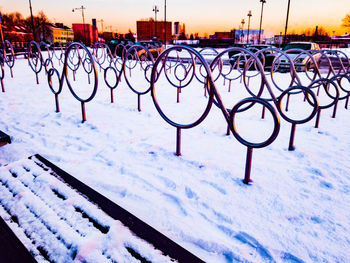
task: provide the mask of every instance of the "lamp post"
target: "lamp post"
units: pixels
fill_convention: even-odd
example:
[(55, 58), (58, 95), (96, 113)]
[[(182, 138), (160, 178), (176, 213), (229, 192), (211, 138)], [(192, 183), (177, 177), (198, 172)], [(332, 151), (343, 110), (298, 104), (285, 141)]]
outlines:
[(249, 35), (250, 25), (250, 21), (252, 14), (251, 10), (249, 10), (247, 15), (248, 17), (248, 25), (247, 40), (247, 44), (249, 44)]
[(157, 35), (157, 14), (159, 11), (159, 9), (157, 5), (156, 4), (153, 8), (153, 10), (155, 13), (155, 35), (154, 33), (156, 40), (158, 38)]
[(35, 42), (36, 39), (35, 32), (35, 28), (33, 15), (32, 10), (31, 0), (29, 0), (29, 5), (31, 17), (32, 28), (33, 34), (33, 38)]
[(86, 39), (85, 26), (84, 13), (84, 9), (87, 9), (83, 6), (82, 6), (78, 8), (73, 8), (72, 11), (73, 12), (77, 11), (75, 10), (80, 10), (82, 11), (83, 27), (84, 41), (86, 45)]
[(166, 30), (167, 32), (166, 27), (166, 0), (165, 0), (164, 5), (164, 43), (166, 49)]
[(261, 31), (262, 25), (263, 9), (264, 5), (266, 2), (266, 0), (260, 0), (261, 4), (262, 2), (261, 13), (260, 22), (259, 33), (259, 37), (258, 42), (260, 45), (261, 41)]
[(242, 32), (241, 33), (241, 42), (243, 42), (244, 38), (244, 27), (245, 21), (243, 18), (241, 21)]
[(287, 26), (288, 28), (289, 11), (290, 9), (290, 0), (288, 0), (287, 14), (286, 18), (285, 31), (284, 35), (283, 44), (286, 44)]

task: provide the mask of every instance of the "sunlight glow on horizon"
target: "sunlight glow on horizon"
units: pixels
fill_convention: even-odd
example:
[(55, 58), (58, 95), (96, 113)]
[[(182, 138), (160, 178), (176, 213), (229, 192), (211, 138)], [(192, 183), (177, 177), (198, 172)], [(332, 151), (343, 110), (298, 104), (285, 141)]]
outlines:
[[(125, 33), (130, 29), (135, 33), (137, 20), (154, 17), (152, 10), (153, 5), (159, 5), (158, 21), (164, 19), (164, 0), (94, 0), (74, 1), (62, 0), (55, 5), (44, 0), (32, 0), (33, 14), (35, 15), (42, 10), (51, 22), (62, 22), (68, 26), (74, 23), (82, 23), (81, 11), (72, 12), (72, 8), (79, 7), (84, 4), (85, 9), (85, 22), (91, 24), (91, 19), (103, 20), (104, 31), (110, 30), (111, 25), (114, 32)], [(183, 0), (167, 0), (167, 21), (178, 22), (186, 24), (186, 34), (199, 33), (202, 37), (206, 32), (209, 36), (215, 32), (229, 31), (240, 26), (240, 20), (245, 19), (245, 29), (248, 21), (247, 12), (252, 9), (251, 29), (259, 29), (261, 6), (260, 0), (247, 0), (243, 2), (236, 0), (220, 0), (216, 1), (202, 0), (187, 1)], [(339, 34), (350, 33), (350, 28), (341, 27), (342, 21), (346, 14), (350, 12), (349, 0), (311, 0), (307, 1), (299, 0), (291, 0), (288, 29), (288, 33), (300, 33), (308, 29), (315, 30), (316, 25), (327, 30), (329, 34)], [(264, 6), (262, 29), (267, 33), (271, 32), (278, 34), (284, 31), (288, 0), (267, 0)], [(2, 0), (0, 7), (1, 12), (8, 13), (18, 11), (25, 17), (29, 17), (29, 0)], [(101, 23), (97, 22), (97, 26), (101, 31)]]

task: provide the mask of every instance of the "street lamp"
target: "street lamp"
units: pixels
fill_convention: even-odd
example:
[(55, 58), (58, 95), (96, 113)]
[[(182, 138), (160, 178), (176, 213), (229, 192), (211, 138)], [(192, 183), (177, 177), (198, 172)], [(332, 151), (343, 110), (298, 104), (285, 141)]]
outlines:
[(154, 34), (157, 40), (157, 14), (159, 11), (159, 9), (157, 5), (156, 5), (153, 7), (153, 11), (155, 12), (155, 34)]
[(284, 45), (286, 42), (287, 29), (288, 25), (289, 14), (290, 6), (290, 0), (288, 0), (287, 14), (286, 18), (285, 31), (283, 42)]
[(261, 39), (261, 33), (262, 23), (263, 11), (263, 7), (266, 2), (266, 0), (260, 0), (261, 4), (262, 2), (261, 13), (260, 21), (259, 34), (259, 38), (258, 42), (260, 45)]
[(30, 9), (31, 19), (33, 34), (33, 39), (36, 40), (35, 32), (35, 28), (33, 15), (32, 10), (31, 0), (29, 0), (29, 5)]
[(250, 25), (250, 21), (252, 14), (251, 10), (249, 10), (247, 15), (248, 17), (248, 25), (247, 40), (247, 44), (249, 44), (249, 33)]
[(75, 12), (77, 10), (81, 10), (82, 12), (83, 25), (84, 39), (85, 45), (86, 43), (86, 39), (85, 26), (84, 13), (84, 9), (87, 9), (83, 6), (82, 6), (78, 8), (74, 8), (73, 7), (72, 12)]
[(241, 21), (241, 26), (242, 30), (241, 35), (241, 42), (243, 42), (244, 36), (244, 27), (245, 21), (243, 18)]
[(166, 0), (165, 0), (164, 5), (164, 43), (166, 49)]

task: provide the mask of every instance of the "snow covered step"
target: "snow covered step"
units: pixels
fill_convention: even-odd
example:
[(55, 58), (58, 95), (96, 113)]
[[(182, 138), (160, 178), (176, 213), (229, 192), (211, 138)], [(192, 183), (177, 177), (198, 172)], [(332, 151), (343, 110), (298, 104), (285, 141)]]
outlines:
[(29, 159), (21, 160), (0, 168), (0, 215), (38, 262), (159, 262), (204, 262), (128, 212), (51, 163), (39, 155), (35, 155)]

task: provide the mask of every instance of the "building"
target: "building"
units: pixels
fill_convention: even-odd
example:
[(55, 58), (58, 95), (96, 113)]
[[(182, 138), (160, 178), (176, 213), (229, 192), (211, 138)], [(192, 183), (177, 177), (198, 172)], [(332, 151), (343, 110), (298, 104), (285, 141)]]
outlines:
[(104, 31), (101, 35), (102, 38), (107, 42), (108, 42), (116, 37), (114, 32), (108, 32)]
[(47, 43), (52, 44), (57, 42), (62, 44), (65, 45), (70, 42), (74, 41), (74, 34), (73, 30), (65, 26), (61, 23), (52, 24), (48, 23), (46, 23), (37, 27), (36, 30), (37, 39), (40, 41), (43, 41)]
[[(234, 29), (229, 32), (215, 32), (214, 35), (210, 35), (209, 39), (234, 39), (236, 43), (239, 42), (247, 43), (248, 42), (247, 38), (248, 34), (248, 29)], [(257, 43), (259, 38), (259, 30), (255, 29), (250, 29), (249, 32), (249, 42), (250, 44), (255, 43)], [(261, 32), (261, 40), (264, 32), (262, 29)]]
[(225, 39), (234, 38), (234, 30), (233, 30), (229, 32), (215, 32), (214, 35), (210, 35), (210, 37), (208, 38), (213, 39)]
[(17, 25), (11, 27), (3, 25), (1, 25), (2, 27), (4, 38), (5, 40), (9, 40), (11, 42), (29, 41), (33, 40), (33, 35), (27, 28), (23, 26)]
[(176, 21), (178, 22), (174, 22), (174, 34), (173, 39), (176, 40), (181, 40), (181, 39), (183, 40), (187, 38), (186, 36), (185, 25), (186, 24), (180, 24), (180, 22)]
[[(247, 41), (248, 31), (248, 29), (234, 29), (234, 37), (237, 42), (241, 42), (245, 43), (249, 42), (251, 44), (258, 43), (259, 39), (259, 29), (250, 29), (249, 32), (249, 41)], [(264, 30), (261, 30), (260, 34), (261, 42), (262, 43), (264, 43), (263, 34), (264, 36)]]
[(77, 42), (81, 42), (88, 46), (92, 45), (92, 44), (98, 40), (98, 30), (93, 30), (93, 26), (90, 24), (72, 24), (72, 26), (74, 33), (74, 41)]
[(28, 45), (28, 42), (34, 40), (33, 34), (26, 27), (18, 25), (13, 26), (1, 25), (3, 32), (4, 39), (10, 41), (14, 47), (15, 51), (24, 51)]
[(166, 42), (169, 43), (172, 41), (172, 22), (168, 21), (166, 22), (166, 26), (164, 27), (164, 21), (155, 21), (152, 19), (147, 20), (149, 21), (137, 21), (137, 41), (152, 40), (158, 40), (164, 42), (164, 29), (165, 27), (166, 29)]

